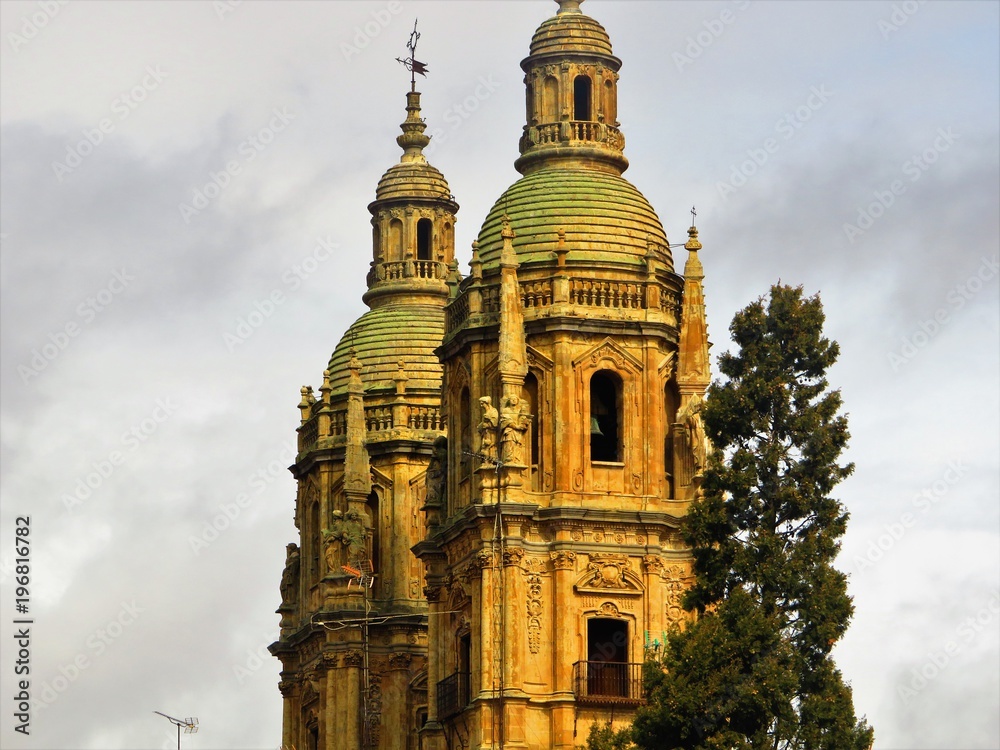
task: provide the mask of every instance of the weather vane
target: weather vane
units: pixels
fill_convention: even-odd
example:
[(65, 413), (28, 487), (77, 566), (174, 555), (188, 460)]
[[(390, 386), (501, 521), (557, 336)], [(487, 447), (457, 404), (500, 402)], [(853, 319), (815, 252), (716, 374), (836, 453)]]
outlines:
[(415, 75), (418, 73), (426, 77), (426, 73), (428, 69), (425, 63), (418, 61), (415, 56), (418, 41), (421, 35), (417, 30), (417, 19), (415, 19), (414, 27), (407, 44), (410, 55), (407, 59), (396, 58), (407, 70), (411, 71), (411, 90), (415, 92)]

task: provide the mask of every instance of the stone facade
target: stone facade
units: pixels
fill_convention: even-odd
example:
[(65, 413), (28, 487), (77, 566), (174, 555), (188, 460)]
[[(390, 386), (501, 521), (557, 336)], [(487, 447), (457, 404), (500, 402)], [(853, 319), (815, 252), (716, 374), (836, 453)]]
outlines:
[(351, 327), (333, 354), (318, 397), (304, 387), (296, 464), (298, 545), (290, 545), (282, 582), (281, 637), (270, 649), (283, 662), (284, 746), (299, 749), (573, 748), (582, 745), (593, 721), (626, 720), (641, 702), (641, 663), (667, 631), (686, 622), (680, 598), (691, 577), (691, 559), (679, 536), (679, 522), (696, 493), (708, 450), (699, 414), (710, 374), (698, 231), (689, 229), (683, 277), (675, 272), (668, 239), (652, 206), (622, 175), (628, 165), (617, 115), (618, 59), (602, 26), (581, 12), (579, 0), (559, 0), (559, 12), (540, 26), (523, 63), (528, 107), (516, 166), (523, 176), (498, 199), (474, 243), (470, 275), (460, 278), (454, 258), (455, 203), (441, 174), (426, 162), (419, 93), (408, 93), (400, 162), (383, 176), (372, 204), (373, 262), (364, 299), (372, 309)]

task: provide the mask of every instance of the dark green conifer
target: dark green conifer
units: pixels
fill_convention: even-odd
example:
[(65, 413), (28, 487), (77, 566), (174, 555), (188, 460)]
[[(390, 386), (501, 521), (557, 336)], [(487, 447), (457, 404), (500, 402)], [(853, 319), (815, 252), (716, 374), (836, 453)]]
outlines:
[[(715, 447), (702, 486), (703, 497), (691, 507), (684, 534), (694, 553), (696, 580), (685, 601), (699, 616), (693, 625), (670, 636), (662, 662), (647, 665), (648, 705), (639, 711), (632, 728), (614, 737), (619, 742), (629, 739), (641, 750), (869, 750), (874, 731), (855, 715), (851, 693), (829, 653), (847, 629), (853, 609), (844, 574), (833, 566), (849, 514), (830, 492), (854, 467), (838, 463), (849, 436), (839, 391), (829, 390), (825, 372), (837, 359), (839, 346), (822, 335), (824, 316), (819, 296), (804, 298), (801, 288), (774, 285), (767, 300), (757, 300), (736, 315), (729, 329), (737, 349), (720, 357), (718, 366), (725, 380), (710, 387), (704, 413), (706, 433)], [(612, 747), (612, 734), (591, 748)]]

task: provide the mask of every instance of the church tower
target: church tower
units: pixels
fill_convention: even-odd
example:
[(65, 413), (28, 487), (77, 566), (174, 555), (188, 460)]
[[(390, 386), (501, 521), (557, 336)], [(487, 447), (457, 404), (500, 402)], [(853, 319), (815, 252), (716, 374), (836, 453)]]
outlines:
[(427, 721), (420, 731), (422, 749), (569, 748), (584, 744), (591, 723), (628, 719), (642, 700), (641, 664), (671, 628), (684, 626), (681, 594), (691, 579), (690, 555), (679, 537), (679, 522), (697, 491), (707, 451), (699, 410), (710, 377), (698, 230), (690, 228), (683, 276), (676, 273), (669, 242), (654, 208), (622, 174), (628, 168), (618, 116), (619, 61), (603, 26), (580, 10), (581, 0), (558, 0), (559, 12), (536, 29), (523, 67), (527, 114), (515, 167), (523, 175), (496, 200), (474, 244), (470, 271), (445, 309), (445, 330), (437, 352), (443, 365), (443, 407), (448, 435), (445, 466), (440, 483), (428, 488), (426, 536), (413, 549), (425, 566), (428, 604)]
[(423, 590), (423, 566), (410, 550), (424, 535), (425, 474), (444, 442), (445, 426), (441, 406), (442, 367), (434, 351), (444, 336), (444, 308), (459, 279), (454, 253), (454, 226), (458, 207), (442, 174), (428, 163), (422, 151), (429, 143), (420, 109), (420, 95), (411, 84), (400, 134), (401, 160), (382, 175), (370, 206), (373, 256), (363, 299), (370, 309), (351, 326), (333, 352), (317, 395), (310, 386), (301, 389), (298, 455), (291, 469), (298, 483), (295, 512), (299, 543), (288, 545), (286, 566), (281, 580), (280, 639), (269, 648), (282, 662), (280, 689), (284, 700), (282, 748), (299, 750), (409, 750), (427, 716), (427, 605)]
[(370, 206), (373, 260), (363, 298), (370, 309), (349, 328), (333, 352), (318, 392), (302, 388), (296, 462), (298, 543), (289, 544), (281, 586), (281, 632), (270, 651), (282, 661), (283, 747), (288, 750), (576, 749), (594, 722), (628, 720), (642, 700), (641, 664), (687, 616), (679, 604), (691, 577), (691, 559), (680, 538), (679, 523), (697, 492), (707, 453), (700, 411), (710, 374), (698, 231), (689, 228), (683, 274), (677, 273), (666, 233), (653, 207), (623, 175), (628, 166), (618, 116), (619, 61), (603, 26), (580, 10), (582, 0), (558, 0), (559, 11), (536, 30), (525, 60), (526, 118), (515, 166), (522, 176), (494, 203), (473, 245), (469, 277), (460, 277), (453, 249), (457, 205), (445, 180), (422, 154), (428, 142), (415, 84), (407, 94), (399, 161), (382, 176)]

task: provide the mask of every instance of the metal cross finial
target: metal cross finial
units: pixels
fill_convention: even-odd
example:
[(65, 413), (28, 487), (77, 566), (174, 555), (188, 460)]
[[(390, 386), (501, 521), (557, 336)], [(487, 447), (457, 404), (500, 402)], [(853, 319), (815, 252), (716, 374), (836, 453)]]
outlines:
[(396, 58), (397, 61), (404, 65), (411, 73), (411, 91), (415, 91), (415, 75), (418, 73), (426, 77), (426, 73), (428, 69), (425, 63), (418, 61), (415, 56), (418, 41), (421, 35), (417, 30), (417, 23), (418, 19), (415, 19), (414, 27), (407, 44), (410, 55), (407, 59)]
[(691, 210), (692, 220), (692, 226), (693, 226), (697, 225), (695, 220), (697, 215), (696, 210), (697, 209), (693, 206)]

